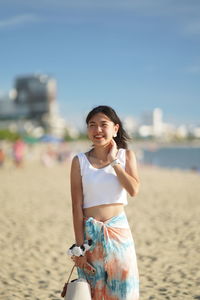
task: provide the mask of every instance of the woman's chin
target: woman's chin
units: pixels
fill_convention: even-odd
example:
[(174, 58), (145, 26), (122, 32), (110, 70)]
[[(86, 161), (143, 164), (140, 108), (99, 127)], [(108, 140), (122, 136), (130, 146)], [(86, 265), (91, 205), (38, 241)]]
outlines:
[(110, 144), (111, 140), (100, 139), (102, 140), (97, 140), (93, 141), (93, 145), (98, 146), (108, 146)]

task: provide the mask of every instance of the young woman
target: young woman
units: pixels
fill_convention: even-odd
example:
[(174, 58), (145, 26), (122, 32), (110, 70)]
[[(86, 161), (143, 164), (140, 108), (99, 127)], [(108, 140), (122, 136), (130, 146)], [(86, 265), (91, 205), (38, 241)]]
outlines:
[(71, 169), (71, 191), (73, 214), (73, 220), (76, 243), (70, 248), (70, 252), (75, 263), (78, 268), (79, 277), (85, 277), (84, 267), (87, 261), (93, 265), (96, 270), (95, 275), (89, 275), (88, 279), (91, 285), (93, 300), (135, 300), (139, 299), (139, 280), (134, 243), (127, 219), (124, 211), (124, 207), (127, 203), (127, 193), (133, 197), (138, 194), (139, 186), (139, 178), (137, 168), (135, 155), (132, 151), (127, 149), (127, 144), (128, 136), (123, 128), (122, 123), (114, 110), (108, 106), (99, 106), (90, 111), (86, 119), (88, 136), (92, 143), (92, 149), (85, 153), (80, 153), (73, 158)]

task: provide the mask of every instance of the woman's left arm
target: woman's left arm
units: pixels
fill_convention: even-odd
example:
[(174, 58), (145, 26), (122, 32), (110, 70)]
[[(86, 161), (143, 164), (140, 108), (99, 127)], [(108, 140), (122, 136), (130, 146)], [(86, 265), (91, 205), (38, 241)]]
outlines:
[(129, 194), (129, 195), (133, 197), (137, 195), (139, 191), (140, 181), (137, 168), (137, 164), (135, 155), (133, 151), (128, 149), (126, 151), (126, 164), (125, 169), (119, 164), (114, 165), (113, 169), (114, 167), (117, 176), (122, 186), (126, 189)]

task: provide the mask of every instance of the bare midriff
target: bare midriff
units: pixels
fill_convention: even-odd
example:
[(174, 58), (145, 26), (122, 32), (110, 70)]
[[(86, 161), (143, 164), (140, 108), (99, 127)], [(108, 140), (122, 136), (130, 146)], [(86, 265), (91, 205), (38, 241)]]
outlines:
[(83, 209), (83, 213), (85, 217), (92, 217), (99, 221), (101, 221), (103, 222), (113, 217), (118, 215), (122, 212), (124, 211), (124, 205), (120, 203), (121, 204), (111, 204), (101, 205)]

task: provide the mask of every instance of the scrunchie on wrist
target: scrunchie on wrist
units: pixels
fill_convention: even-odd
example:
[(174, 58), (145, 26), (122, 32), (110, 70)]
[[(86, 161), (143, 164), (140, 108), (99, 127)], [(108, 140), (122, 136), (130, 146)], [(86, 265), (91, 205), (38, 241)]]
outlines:
[(68, 256), (78, 256), (76, 257), (84, 256), (86, 252), (87, 251), (91, 248), (92, 242), (92, 240), (87, 240), (80, 246), (75, 245), (77, 244), (73, 244), (67, 251)]

